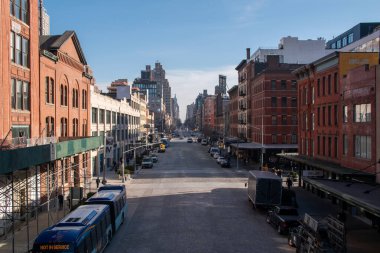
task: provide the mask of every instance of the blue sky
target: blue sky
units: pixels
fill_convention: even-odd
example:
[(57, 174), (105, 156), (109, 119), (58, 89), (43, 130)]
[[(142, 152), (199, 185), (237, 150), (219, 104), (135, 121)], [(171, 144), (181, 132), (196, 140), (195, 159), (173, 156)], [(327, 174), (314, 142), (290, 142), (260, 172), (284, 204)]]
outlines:
[(172, 90), (172, 96), (177, 93), (181, 119), (185, 117), (186, 105), (192, 103), (198, 93), (205, 89), (212, 94), (218, 81), (218, 74), (227, 74), (227, 85), (231, 87), (238, 82), (234, 68), (245, 55), (245, 48), (250, 47), (252, 53), (259, 47), (276, 47), (281, 37), (294, 36), (300, 39), (314, 39), (321, 37), (329, 40), (360, 22), (373, 22), (380, 21), (380, 0), (319, 0), (315, 1), (303, 0), (80, 0), (45, 0), (44, 4), (50, 16), (51, 34), (60, 34), (67, 30), (76, 31), (87, 60), (93, 70), (98, 85), (103, 88), (112, 81), (119, 78), (128, 78), (131, 82), (140, 75), (140, 70), (145, 68), (146, 64), (154, 65), (155, 61), (160, 61), (165, 68)]

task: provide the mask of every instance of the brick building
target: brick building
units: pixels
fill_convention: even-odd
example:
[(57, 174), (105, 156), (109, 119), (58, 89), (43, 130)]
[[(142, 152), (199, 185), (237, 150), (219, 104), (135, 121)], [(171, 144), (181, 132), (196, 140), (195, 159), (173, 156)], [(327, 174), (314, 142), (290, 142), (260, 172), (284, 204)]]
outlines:
[(214, 134), (215, 130), (215, 115), (216, 107), (215, 109), (216, 101), (215, 103), (216, 97), (211, 95), (207, 96), (204, 100), (203, 109), (203, 119), (202, 117), (203, 123), (202, 122), (203, 128), (203, 132), (206, 136), (210, 136)]
[[(88, 173), (88, 151), (100, 147), (100, 139), (96, 137), (89, 137), (88, 112), (89, 99), (88, 92), (92, 82), (92, 77), (75, 33), (69, 32), (56, 36), (39, 37), (39, 8), (37, 0), (6, 1), (0, 0), (1, 37), (0, 42), (0, 67), (1, 71), (0, 82), (0, 98), (2, 110), (0, 120), (0, 137), (1, 141), (0, 154), (0, 205), (4, 207), (0, 212), (0, 234), (6, 234), (10, 228), (29, 218), (36, 218), (38, 212), (48, 210), (57, 203), (59, 194), (67, 197), (70, 189), (78, 190), (78, 199), (89, 181)], [(48, 214), (48, 225), (53, 214)], [(29, 226), (24, 231), (29, 232)], [(26, 252), (31, 248), (25, 248)], [(42, 46), (40, 51), (40, 41)]]
[[(323, 173), (324, 177), (334, 179), (364, 176), (369, 176), (365, 171), (373, 173), (376, 165), (374, 153), (376, 149), (375, 136), (375, 119), (371, 113), (375, 108), (375, 91), (374, 82), (375, 70), (369, 67), (378, 63), (378, 53), (359, 53), (335, 52), (293, 72), (297, 75), (299, 84), (298, 91), (299, 108), (298, 112), (299, 120), (299, 137), (300, 143), (299, 156), (292, 156), (292, 160), (301, 163), (304, 169), (320, 169)], [(365, 144), (363, 151), (357, 143)], [(361, 114), (361, 110), (366, 112)]]
[(228, 136), (231, 137), (237, 137), (238, 135), (238, 102), (239, 98), (238, 91), (238, 87), (239, 86), (235, 85), (230, 89), (228, 90), (229, 98), (230, 98), (229, 107), (229, 131)]

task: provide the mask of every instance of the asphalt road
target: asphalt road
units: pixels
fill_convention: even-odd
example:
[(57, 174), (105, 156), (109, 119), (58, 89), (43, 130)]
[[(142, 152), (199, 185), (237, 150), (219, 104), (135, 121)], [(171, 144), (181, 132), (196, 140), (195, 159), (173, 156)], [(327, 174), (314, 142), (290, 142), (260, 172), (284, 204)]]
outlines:
[(171, 145), (165, 152), (158, 154), (159, 162), (151, 169), (142, 170), (127, 188), (127, 193), (129, 206), (127, 221), (116, 234), (105, 252), (156, 253), (164, 252), (197, 253), (215, 252), (219, 253), (228, 252), (241, 253), (256, 252), (294, 252), (295, 250), (287, 245), (286, 237), (278, 235), (276, 231), (265, 222), (265, 215), (253, 209), (247, 198), (245, 184), (248, 172), (238, 172), (232, 169), (221, 168), (207, 152), (207, 148), (197, 143), (189, 144), (183, 140), (172, 140)]

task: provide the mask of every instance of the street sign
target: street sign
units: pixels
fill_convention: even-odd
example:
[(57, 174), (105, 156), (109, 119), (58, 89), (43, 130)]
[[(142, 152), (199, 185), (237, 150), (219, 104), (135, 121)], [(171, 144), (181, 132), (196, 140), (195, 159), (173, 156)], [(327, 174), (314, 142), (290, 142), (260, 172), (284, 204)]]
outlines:
[(105, 158), (113, 158), (113, 137), (107, 137), (106, 139), (105, 154)]

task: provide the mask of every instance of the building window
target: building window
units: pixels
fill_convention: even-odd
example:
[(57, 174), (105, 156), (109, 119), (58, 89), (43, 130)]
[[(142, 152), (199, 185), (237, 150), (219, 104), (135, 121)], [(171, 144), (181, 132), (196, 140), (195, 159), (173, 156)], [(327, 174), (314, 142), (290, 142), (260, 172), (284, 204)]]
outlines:
[(292, 90), (296, 90), (297, 88), (297, 81), (296, 80), (292, 80), (291, 83), (291, 88)]
[(11, 32), (10, 45), (10, 56), (11, 62), (29, 68), (29, 40), (13, 32)]
[(29, 24), (29, 1), (27, 0), (11, 0), (10, 3), (10, 14), (20, 20), (27, 24)]
[(282, 118), (282, 125), (286, 125), (287, 123), (287, 115), (282, 115), (281, 120)]
[(338, 122), (338, 106), (336, 105), (334, 105), (334, 125), (337, 126)]
[(343, 137), (343, 155), (347, 155), (348, 151), (348, 136), (344, 134)]
[(334, 137), (334, 154), (335, 158), (337, 158), (338, 152), (338, 138), (336, 137)]
[(286, 80), (281, 80), (281, 89), (284, 90), (288, 87), (286, 87), (287, 85), (286, 84)]
[(116, 113), (114, 112), (112, 112), (112, 124), (116, 124)]
[(111, 113), (108, 109), (106, 112), (106, 124), (110, 124), (111, 122)]
[(75, 108), (79, 108), (79, 91), (77, 89), (73, 89), (72, 92), (73, 93), (72, 100), (72, 106)]
[(371, 122), (371, 104), (357, 104), (359, 105), (354, 105), (354, 122)]
[(287, 137), (284, 133), (282, 136), (282, 144), (286, 144), (287, 142)]
[(326, 86), (325, 88), (326, 83), (326, 79), (324, 76), (322, 79), (322, 94), (324, 97), (326, 93), (325, 92)]
[(45, 121), (46, 125), (45, 127), (46, 135), (48, 137), (50, 137), (55, 135), (54, 130), (54, 117), (49, 117), (51, 116), (45, 118), (47, 119)]
[(51, 78), (47, 76), (45, 78), (45, 95), (46, 103), (53, 104), (54, 104), (54, 91), (55, 87), (54, 84), (54, 80)]
[(317, 110), (317, 123), (319, 127), (320, 125), (320, 107), (318, 107)]
[(325, 107), (322, 107), (322, 125), (325, 126), (326, 125), (325, 122), (326, 124), (325, 119), (326, 118), (325, 111)]
[(78, 119), (74, 118), (72, 121), (73, 125), (73, 136), (78, 136), (79, 134), (79, 123)]
[(320, 154), (320, 136), (318, 136), (317, 139), (317, 152), (319, 156)]
[(297, 144), (297, 135), (293, 133), (291, 136), (291, 144)]
[(317, 82), (317, 96), (320, 97), (320, 79), (318, 79)]
[(67, 106), (67, 98), (68, 98), (67, 94), (68, 90), (66, 85), (61, 84), (60, 90), (61, 94), (60, 93), (61, 97), (60, 95), (61, 102), (60, 100), (62, 106)]
[(24, 82), (20, 80), (12, 79), (11, 80), (11, 103), (12, 109), (30, 111), (30, 85), (28, 82)]
[(293, 107), (297, 107), (297, 98), (291, 98), (291, 106)]
[(87, 92), (86, 90), (82, 90), (82, 109), (87, 109)]
[(355, 136), (355, 157), (359, 158), (370, 159), (371, 159), (371, 136)]
[(322, 143), (322, 153), (324, 157), (326, 155), (325, 151), (326, 143), (326, 139), (324, 135), (322, 139), (323, 140)]
[(330, 137), (328, 137), (328, 156), (331, 157), (332, 143), (332, 138)]
[(348, 35), (348, 44), (349, 44), (353, 43), (354, 39), (354, 34), (352, 33)]
[(276, 115), (272, 115), (272, 125), (277, 125), (277, 116)]
[(347, 123), (348, 121), (348, 106), (343, 106), (343, 123)]
[(342, 47), (345, 47), (347, 44), (347, 37), (343, 37), (345, 38), (342, 38)]
[(328, 93), (330, 96), (331, 92), (331, 75), (328, 75), (328, 85), (327, 83), (328, 87)]
[(311, 93), (312, 99), (311, 97), (312, 100), (312, 104), (314, 104), (315, 100), (315, 90), (313, 85), (311, 92), (312, 90), (312, 95)]
[(273, 107), (277, 107), (277, 98), (276, 97), (272, 97), (271, 100), (271, 106)]
[(68, 128), (67, 123), (67, 118), (61, 118), (61, 135), (62, 137), (66, 137), (68, 133), (67, 132), (67, 126)]
[(83, 119), (82, 128), (82, 136), (87, 136), (87, 120), (85, 119)]
[(276, 89), (276, 80), (271, 80), (271, 89), (274, 90)]
[(331, 121), (332, 123), (331, 116), (332, 118), (331, 108), (332, 110), (331, 105), (329, 105), (328, 108), (328, 125), (331, 126)]
[(104, 124), (104, 118), (105, 114), (104, 116), (105, 110), (103, 109), (99, 109), (99, 122), (100, 124)]
[(331, 49), (336, 49), (336, 43), (335, 42), (331, 44)]
[(334, 91), (336, 95), (338, 92), (338, 75), (336, 71), (334, 74)]
[(281, 100), (282, 107), (287, 107), (287, 98), (286, 97), (282, 97)]
[(292, 125), (297, 125), (298, 124), (297, 119), (297, 115), (292, 115)]
[(92, 108), (92, 123), (98, 123), (98, 109), (96, 108)]
[(273, 134), (272, 135), (272, 144), (277, 144), (277, 135)]
[(337, 49), (340, 49), (341, 47), (341, 40), (339, 40), (335, 43), (337, 43)]
[(315, 115), (316, 114), (312, 113), (312, 130), (316, 129), (315, 128)]

